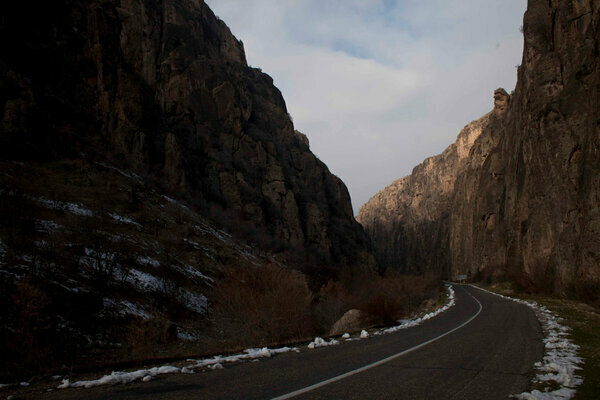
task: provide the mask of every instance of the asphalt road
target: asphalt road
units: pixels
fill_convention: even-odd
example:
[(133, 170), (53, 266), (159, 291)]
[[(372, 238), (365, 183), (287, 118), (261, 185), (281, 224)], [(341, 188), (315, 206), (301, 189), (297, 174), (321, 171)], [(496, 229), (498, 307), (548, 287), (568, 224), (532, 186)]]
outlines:
[(150, 382), (89, 389), (68, 389), (46, 394), (43, 398), (56, 399), (271, 399), (275, 398), (316, 399), (506, 399), (508, 395), (522, 392), (528, 389), (534, 363), (543, 356), (542, 332), (534, 313), (527, 307), (468, 286), (455, 285), (456, 305), (445, 312), (421, 325), (394, 333), (312, 350), (303, 350), (299, 353), (288, 353), (260, 361), (226, 365), (224, 369), (197, 373), (192, 375), (178, 374), (161, 376)]

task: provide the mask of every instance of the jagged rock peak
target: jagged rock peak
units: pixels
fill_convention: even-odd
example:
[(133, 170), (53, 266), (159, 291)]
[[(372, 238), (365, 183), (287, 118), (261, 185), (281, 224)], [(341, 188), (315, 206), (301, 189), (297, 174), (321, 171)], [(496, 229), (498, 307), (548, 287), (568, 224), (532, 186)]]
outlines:
[(494, 90), (494, 110), (498, 111), (499, 112), (504, 112), (508, 107), (510, 100), (510, 96), (506, 91), (505, 89), (501, 88)]

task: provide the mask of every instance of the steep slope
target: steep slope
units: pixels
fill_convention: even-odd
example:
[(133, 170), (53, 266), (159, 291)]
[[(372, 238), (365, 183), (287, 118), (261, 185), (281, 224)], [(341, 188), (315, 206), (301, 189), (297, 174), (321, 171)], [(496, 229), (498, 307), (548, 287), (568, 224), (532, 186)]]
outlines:
[(2, 116), (0, 124), (0, 157), (41, 160), (85, 157), (92, 160), (109, 159), (115, 164), (153, 178), (172, 193), (184, 194), (202, 213), (262, 247), (294, 256), (312, 254), (323, 264), (350, 264), (372, 266), (367, 237), (353, 217), (347, 188), (310, 152), (307, 138), (294, 129), (281, 94), (269, 76), (247, 65), (243, 46), (202, 0), (122, 0), (81, 2), (65, 0), (40, 4), (26, 1), (2, 6), (0, 77)]
[[(585, 296), (597, 290), (600, 279), (600, 128), (599, 1), (530, 1), (524, 19), (524, 52), (514, 93), (506, 101), (506, 110), (500, 113), (494, 112), (469, 151), (468, 157), (458, 163), (444, 155), (454, 152), (453, 145), (441, 156), (431, 159), (437, 168), (428, 170), (422, 166), (415, 168), (412, 175), (383, 190), (361, 209), (359, 219), (373, 238), (379, 259), (391, 240), (397, 240), (396, 251), (391, 252), (387, 265), (418, 270), (437, 270), (449, 277), (459, 273), (495, 278), (509, 277), (523, 284), (563, 292), (572, 291)], [(440, 179), (449, 176), (453, 183), (451, 189), (439, 184)], [(405, 195), (396, 195), (398, 186), (410, 184)], [(416, 181), (425, 184), (424, 189), (414, 189)], [(404, 248), (417, 256), (406, 258)], [(416, 200), (432, 198), (429, 203)]]
[[(13, 2), (0, 5), (0, 314), (0, 377), (27, 376), (35, 372), (154, 358), (233, 350), (234, 346), (267, 344), (315, 333), (310, 314), (314, 289), (340, 274), (375, 272), (368, 236), (354, 218), (347, 188), (310, 150), (307, 136), (295, 131), (283, 99), (269, 76), (247, 65), (243, 46), (202, 0), (61, 0), (54, 2)], [(232, 306), (238, 314), (273, 318), (246, 323), (231, 311)], [(262, 308), (259, 296), (277, 299)], [(244, 327), (234, 332), (224, 324), (236, 322)], [(241, 272), (253, 279), (236, 278)]]
[(189, 207), (148, 184), (139, 176), (104, 163), (90, 163), (85, 160), (63, 160), (55, 162), (0, 162), (0, 357), (3, 361), (0, 371), (0, 379), (28, 376), (39, 371), (59, 369), (64, 365), (76, 367), (131, 360), (204, 352), (215, 345), (214, 322), (211, 313), (221, 277), (230, 270), (258, 267), (275, 262), (271, 255), (250, 247), (213, 226)]

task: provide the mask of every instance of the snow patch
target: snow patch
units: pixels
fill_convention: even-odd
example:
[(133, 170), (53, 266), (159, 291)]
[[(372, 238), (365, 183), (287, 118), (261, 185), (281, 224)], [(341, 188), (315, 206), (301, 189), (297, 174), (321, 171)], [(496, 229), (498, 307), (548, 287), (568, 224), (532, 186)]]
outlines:
[(367, 338), (369, 337), (369, 333), (365, 330), (362, 330), (360, 334), (360, 338), (362, 339)]
[(132, 315), (140, 317), (143, 319), (150, 319), (152, 316), (136, 304), (125, 300), (121, 300), (118, 304), (119, 310), (119, 314), (123, 316), (126, 315)]
[(292, 351), (299, 352), (298, 348), (292, 347), (286, 347), (274, 349), (265, 347), (248, 349), (243, 353), (225, 357), (217, 355), (212, 358), (200, 360), (187, 360), (195, 362), (181, 368), (167, 365), (159, 367), (128, 372), (115, 371), (96, 380), (86, 380), (74, 382), (64, 379), (57, 389), (76, 388), (90, 388), (103, 385), (111, 385), (127, 383), (139, 380), (143, 382), (147, 382), (158, 375), (174, 373), (183, 373), (188, 374), (193, 373), (195, 369), (201, 368), (222, 369), (224, 363), (230, 363), (258, 359)]
[(570, 399), (574, 397), (576, 390), (569, 388), (561, 388), (550, 392), (542, 392), (538, 390), (534, 390), (531, 392), (527, 392), (517, 395), (513, 396), (513, 398), (528, 400), (555, 400)]
[(200, 340), (201, 336), (188, 332), (180, 328), (177, 328), (177, 335), (178, 339), (186, 341), (193, 341)]
[(80, 216), (93, 216), (94, 214), (92, 211), (79, 204), (74, 203), (64, 202), (42, 198), (31, 198), (35, 201), (50, 209), (59, 210), (71, 213)]
[[(508, 297), (474, 286), (480, 290), (523, 304), (531, 308), (535, 313), (542, 326), (545, 336), (543, 340), (546, 350), (542, 361), (534, 364), (538, 372), (533, 382), (546, 383), (544, 391), (536, 390), (511, 396), (516, 399), (535, 400), (547, 400), (570, 399), (574, 397), (576, 392), (575, 387), (580, 386), (583, 380), (575, 371), (580, 370), (583, 359), (576, 355), (579, 347), (568, 338), (570, 328), (561, 324), (563, 319), (555, 315), (546, 307), (535, 302)], [(561, 387), (555, 390), (550, 389), (557, 384)]]
[(128, 178), (132, 179), (138, 182), (139, 183), (143, 183), (143, 182), (142, 178), (138, 175), (134, 173), (130, 172), (126, 172), (120, 169), (110, 165), (103, 163), (97, 162), (96, 164), (106, 168), (109, 169), (113, 170)]
[(320, 337), (316, 337), (307, 347), (310, 349), (314, 349), (320, 347), (330, 346), (339, 344), (339, 341), (332, 339), (328, 342)]
[(162, 195), (161, 197), (171, 203), (177, 205), (182, 208), (186, 210), (189, 210), (189, 208), (183, 204), (182, 204), (176, 200), (169, 197), (165, 195)]
[(172, 265), (172, 267), (185, 275), (189, 276), (190, 277), (196, 277), (205, 280), (210, 287), (213, 282), (214, 284), (214, 279), (206, 275), (199, 271), (195, 268), (187, 264), (185, 264), (181, 267), (176, 265)]
[(162, 366), (148, 369), (144, 369), (131, 372), (127, 372), (115, 371), (108, 375), (96, 380), (89, 380), (79, 381), (71, 383), (68, 379), (64, 379), (61, 384), (56, 388), (60, 389), (82, 387), (85, 388), (90, 388), (103, 385), (110, 385), (128, 383), (141, 379), (142, 381), (146, 382), (158, 375), (181, 372), (181, 368), (170, 366)]
[(36, 220), (34, 224), (34, 228), (36, 232), (41, 233), (52, 234), (62, 229), (63, 227), (55, 222), (54, 221), (44, 220)]
[[(216, 230), (209, 226), (203, 226), (195, 225), (195, 229), (205, 235), (209, 234), (215, 237), (222, 242), (227, 244), (236, 250), (239, 254), (243, 256), (247, 259), (252, 262), (256, 261), (257, 257), (251, 253), (252, 250), (250, 246), (237, 242), (231, 235), (221, 230)], [(192, 245), (201, 247), (200, 244), (189, 241)], [(209, 253), (205, 253), (208, 257), (212, 258)], [(183, 239), (187, 241), (189, 240)]]
[(160, 267), (160, 262), (150, 257), (144, 256), (138, 256), (136, 260), (138, 264), (145, 265), (149, 265), (156, 268)]
[(254, 348), (246, 349), (244, 353), (224, 357), (219, 355), (207, 359), (197, 360), (191, 360), (196, 362), (188, 366), (189, 369), (194, 369), (208, 367), (216, 364), (231, 363), (247, 360), (251, 360), (268, 357), (278, 354), (294, 351), (299, 353), (299, 349), (295, 347), (286, 347), (271, 349), (265, 347), (261, 348)]
[(136, 269), (130, 269), (128, 276), (124, 279), (133, 286), (142, 291), (156, 291), (160, 290), (163, 286), (162, 279), (156, 277), (150, 274), (141, 271)]
[[(117, 280), (128, 283), (140, 292), (159, 292), (164, 290), (165, 284), (164, 280), (148, 273), (133, 268), (125, 272), (118, 269), (115, 270), (114, 275)], [(204, 295), (196, 293), (184, 288), (178, 288), (179, 301), (187, 308), (200, 314), (204, 314), (207, 309), (208, 299)]]
[[(44, 249), (48, 248), (49, 247), (49, 243), (44, 240), (39, 240), (41, 241), (34, 241), (34, 245), (39, 248)], [(2, 252), (0, 248), (0, 253)]]
[(121, 216), (115, 213), (109, 213), (110, 216), (116, 221), (120, 223), (127, 224), (135, 225), (136, 226), (141, 227), (141, 224), (140, 224), (129, 218)]
[(200, 314), (206, 313), (208, 300), (204, 295), (198, 294), (185, 289), (181, 289), (182, 297), (183, 298), (182, 302), (187, 308)]

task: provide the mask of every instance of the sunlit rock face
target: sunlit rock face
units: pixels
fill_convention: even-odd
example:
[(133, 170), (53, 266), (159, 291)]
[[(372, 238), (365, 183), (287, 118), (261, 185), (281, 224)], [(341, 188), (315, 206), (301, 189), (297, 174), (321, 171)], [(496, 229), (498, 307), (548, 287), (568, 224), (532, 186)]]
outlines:
[(473, 125), (468, 125), (458, 138), (443, 154), (429, 159), (415, 168), (412, 174), (388, 186), (361, 208), (359, 219), (373, 239), (378, 260), (387, 266), (406, 270), (440, 272), (449, 277), (458, 273), (497, 278), (504, 277), (541, 284), (560, 292), (599, 282), (600, 276), (600, 85), (598, 41), (599, 5), (597, 1), (558, 2), (531, 2), (524, 18), (524, 52), (514, 93), (508, 95), (503, 89), (494, 92), (494, 110)]
[(202, 0), (120, 0), (80, 2), (67, 0), (59, 3), (37, 4), (35, 16), (29, 11), (27, 2), (15, 4), (14, 14), (3, 19), (0, 62), (3, 112), (0, 124), (0, 152), (2, 157), (43, 159), (69, 157), (107, 158), (146, 175), (177, 193), (185, 193), (206, 215), (238, 228), (245, 235), (270, 249), (309, 253), (324, 263), (373, 265), (368, 239), (362, 228), (354, 219), (347, 187), (310, 151), (307, 137), (295, 131), (281, 94), (269, 76), (247, 65), (243, 45)]
[(378, 193), (360, 208), (358, 219), (372, 238), (378, 263), (381, 267), (399, 269), (404, 272), (411, 273), (427, 272), (449, 274), (451, 269), (449, 247), (449, 227), (451, 206), (454, 197), (457, 178), (471, 163), (470, 155), (472, 148), (492, 118), (497, 118), (498, 112), (492, 112), (469, 124), (462, 129), (455, 143), (448, 147), (442, 154), (429, 158), (414, 168), (412, 174), (396, 181)]

